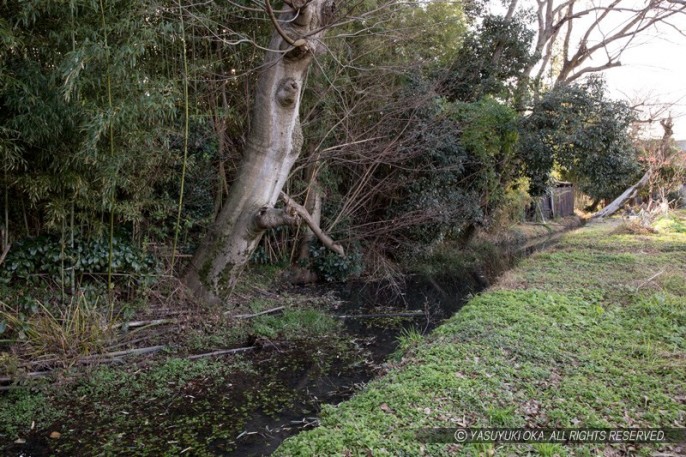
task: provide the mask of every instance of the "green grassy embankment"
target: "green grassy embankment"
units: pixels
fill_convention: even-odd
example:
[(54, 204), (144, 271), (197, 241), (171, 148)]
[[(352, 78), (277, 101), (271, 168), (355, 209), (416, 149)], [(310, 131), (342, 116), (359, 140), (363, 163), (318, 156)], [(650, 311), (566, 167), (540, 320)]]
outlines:
[(371, 383), (349, 401), (323, 410), (320, 427), (287, 440), (275, 454), (280, 456), (493, 455), (593, 456), (598, 455), (684, 455), (672, 445), (588, 444), (445, 444), (419, 442), (415, 432), (421, 428), (455, 427), (686, 427), (686, 212), (658, 222), (658, 234), (637, 234), (619, 222), (589, 225), (565, 236), (555, 247), (527, 258), (516, 268), (505, 274), (495, 287), (472, 299), (461, 311), (426, 338), (413, 338), (409, 348), (383, 377)]

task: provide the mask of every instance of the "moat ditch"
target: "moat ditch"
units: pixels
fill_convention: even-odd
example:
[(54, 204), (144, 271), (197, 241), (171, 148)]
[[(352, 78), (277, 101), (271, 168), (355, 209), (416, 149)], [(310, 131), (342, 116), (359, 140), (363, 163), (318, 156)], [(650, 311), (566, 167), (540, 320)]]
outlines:
[(319, 412), (324, 405), (335, 405), (351, 396), (373, 378), (385, 373), (389, 359), (397, 355), (402, 339), (427, 333), (456, 312), (476, 293), (519, 258), (554, 242), (555, 237), (547, 237), (523, 250), (498, 254), (497, 266), (471, 268), (456, 276), (454, 272), (409, 277), (399, 290), (384, 283), (354, 282), (343, 284), (302, 287), (292, 292), (304, 295), (326, 295), (333, 298), (327, 312), (339, 323), (331, 334), (285, 340), (252, 339), (248, 343), (259, 348), (246, 354), (226, 356), (195, 362), (169, 360), (155, 369), (120, 370), (108, 367), (97, 369), (87, 377), (42, 397), (51, 406), (37, 415), (28, 432), (17, 432), (20, 437), (0, 447), (9, 456), (86, 455), (135, 455), (262, 456), (271, 454), (282, 441), (300, 431), (317, 426)]

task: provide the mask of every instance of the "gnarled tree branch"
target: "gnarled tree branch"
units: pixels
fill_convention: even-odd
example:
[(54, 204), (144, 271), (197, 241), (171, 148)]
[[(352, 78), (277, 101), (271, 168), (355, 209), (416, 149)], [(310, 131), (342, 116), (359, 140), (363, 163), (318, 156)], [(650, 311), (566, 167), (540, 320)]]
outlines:
[[(278, 21), (270, 4), (270, 0), (265, 0), (265, 9), (275, 29), (284, 40), (285, 41), (292, 46), (297, 47), (302, 46), (306, 44), (306, 40), (302, 38), (296, 39), (295, 40), (291, 37), (283, 30)], [(286, 3), (290, 6), (297, 11), (307, 5), (307, 2), (303, 2), (302, 5), (295, 5), (291, 3)]]
[(338, 244), (326, 234), (323, 231), (314, 221), (312, 217), (306, 209), (297, 203), (291, 198), (283, 192), (281, 192), (281, 198), (287, 206), (291, 207), (307, 224), (312, 231), (322, 243), (325, 246), (329, 249), (335, 252), (341, 256), (345, 256), (345, 252), (342, 246)]
[(297, 217), (291, 214), (287, 210), (281, 209), (264, 207), (259, 209), (254, 219), (254, 223), (259, 230), (266, 230), (289, 224), (291, 226), (296, 225), (300, 222)]

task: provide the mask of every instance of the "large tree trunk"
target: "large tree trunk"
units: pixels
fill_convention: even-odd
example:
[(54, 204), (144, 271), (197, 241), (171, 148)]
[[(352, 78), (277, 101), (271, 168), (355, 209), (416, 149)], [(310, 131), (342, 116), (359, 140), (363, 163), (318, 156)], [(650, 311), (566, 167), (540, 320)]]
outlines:
[[(273, 209), (291, 169), (300, 153), (303, 140), (299, 118), (300, 97), (307, 69), (331, 18), (333, 2), (329, 0), (295, 1), (286, 3), (292, 10), (281, 14), (278, 22), (274, 20), (275, 29), (257, 84), (251, 126), (238, 176), (220, 213), (193, 258), (183, 280), (199, 300), (219, 304), (232, 290), (240, 273), (266, 229), (295, 222), (296, 218), (284, 211)], [(266, 8), (272, 18), (271, 8), (267, 2)]]
[(592, 216), (593, 219), (601, 219), (605, 217), (609, 217), (622, 208), (627, 201), (634, 196), (636, 192), (644, 187), (648, 184), (650, 178), (651, 172), (649, 169), (638, 182), (626, 190), (612, 202), (600, 211)]

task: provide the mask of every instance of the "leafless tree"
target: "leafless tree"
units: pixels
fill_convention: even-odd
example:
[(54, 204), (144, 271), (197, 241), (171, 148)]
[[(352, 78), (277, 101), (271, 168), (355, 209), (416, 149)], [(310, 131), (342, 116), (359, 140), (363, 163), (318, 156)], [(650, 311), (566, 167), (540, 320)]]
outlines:
[(552, 73), (555, 84), (572, 82), (588, 74), (601, 71), (621, 65), (621, 56), (628, 48), (639, 43), (647, 33), (669, 29), (673, 29), (682, 35), (686, 33), (673, 23), (676, 18), (686, 12), (686, 2), (681, 0), (593, 0), (589, 3), (578, 0), (537, 0), (535, 9), (537, 30), (534, 52), (538, 59), (527, 68), (526, 76), (531, 77), (535, 71), (534, 82), (539, 86), (546, 72)]

